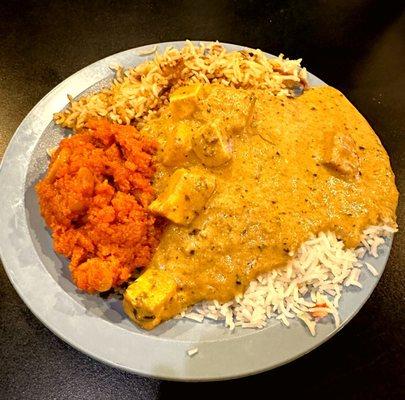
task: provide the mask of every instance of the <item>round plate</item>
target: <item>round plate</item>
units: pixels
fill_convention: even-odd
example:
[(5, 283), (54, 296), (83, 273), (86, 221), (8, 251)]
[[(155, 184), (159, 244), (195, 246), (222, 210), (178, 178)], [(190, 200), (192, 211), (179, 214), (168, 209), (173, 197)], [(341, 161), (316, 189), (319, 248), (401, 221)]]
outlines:
[[(150, 49), (152, 45), (122, 52), (99, 61), (81, 70), (64, 81), (43, 98), (31, 111), (19, 126), (10, 143), (3, 160), (0, 173), (0, 219), (2, 226), (0, 233), (1, 256), (8, 276), (20, 296), (33, 313), (51, 330), (62, 339), (77, 349), (109, 365), (140, 374), (166, 379), (181, 380), (217, 380), (245, 376), (273, 368), (293, 360), (317, 347), (337, 332), (332, 321), (327, 319), (318, 325), (317, 334), (314, 338), (299, 321), (293, 319), (289, 328), (276, 321), (272, 321), (263, 330), (240, 329), (230, 332), (219, 323), (212, 322), (197, 323), (185, 320), (172, 320), (162, 324), (151, 332), (142, 330), (130, 322), (122, 310), (121, 302), (116, 300), (105, 300), (79, 292), (71, 282), (66, 260), (53, 252), (51, 237), (40, 214), (34, 187), (46, 170), (49, 161), (45, 150), (55, 145), (70, 132), (52, 123), (52, 115), (66, 106), (68, 93), (76, 97), (89, 89), (93, 90), (107, 83), (114, 75), (109, 67), (113, 62), (127, 67), (139, 64), (154, 55), (138, 56), (138, 52)], [(340, 304), (342, 327), (357, 313), (373, 291), (378, 279), (365, 271), (360, 279), (364, 289), (346, 289)], [(371, 261), (381, 273), (389, 256), (391, 238), (382, 248), (380, 257)], [(183, 47), (185, 41), (158, 44), (160, 52), (168, 45)], [(325, 84), (309, 73), (309, 81), (312, 86)], [(199, 353), (189, 358), (187, 350), (198, 346)], [(229, 50), (241, 50), (242, 46), (223, 44)]]

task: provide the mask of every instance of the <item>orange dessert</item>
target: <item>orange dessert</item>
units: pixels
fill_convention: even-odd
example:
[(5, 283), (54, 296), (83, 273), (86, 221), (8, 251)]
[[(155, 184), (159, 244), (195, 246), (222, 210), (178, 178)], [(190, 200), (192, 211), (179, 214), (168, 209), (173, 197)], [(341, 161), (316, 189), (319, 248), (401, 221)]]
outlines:
[(47, 174), (43, 180), (38, 183), (36, 188), (43, 217), (52, 231), (55, 250), (71, 260), (69, 267), (77, 287), (88, 292), (103, 292), (120, 285), (128, 280), (137, 268), (143, 268), (147, 266), (158, 243), (162, 229), (161, 222), (148, 211), (147, 207), (154, 197), (151, 181), (154, 171), (152, 158), (157, 148), (157, 144), (143, 136), (133, 127), (114, 124), (104, 119), (88, 121), (85, 129), (81, 130), (71, 137), (63, 140), (53, 155)]

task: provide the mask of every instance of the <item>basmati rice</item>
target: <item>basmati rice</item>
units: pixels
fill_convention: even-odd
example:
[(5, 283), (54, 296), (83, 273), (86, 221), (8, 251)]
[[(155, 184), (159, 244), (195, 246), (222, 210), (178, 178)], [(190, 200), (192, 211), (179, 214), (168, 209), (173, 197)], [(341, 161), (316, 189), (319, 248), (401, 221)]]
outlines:
[(357, 249), (345, 249), (342, 241), (338, 240), (333, 232), (323, 232), (304, 243), (286, 267), (270, 271), (251, 282), (243, 296), (237, 295), (234, 300), (221, 305), (216, 301), (208, 301), (200, 303), (185, 315), (196, 313), (205, 318), (209, 318), (221, 321), (232, 331), (236, 326), (243, 328), (264, 328), (273, 317), (287, 326), (291, 325), (289, 320), (297, 317), (305, 324), (312, 335), (316, 335), (316, 325), (318, 321), (328, 315), (332, 317), (336, 327), (340, 325), (338, 309), (342, 293), (343, 286), (356, 286), (360, 288), (361, 266), (365, 265), (372, 275), (377, 276), (379, 271), (367, 261), (363, 263), (361, 259), (367, 252), (372, 255), (376, 254), (379, 247), (385, 242), (383, 238), (390, 235), (397, 230), (388, 226), (373, 226), (365, 229), (362, 242), (368, 245)]
[(196, 346), (195, 348), (189, 349), (187, 352), (188, 356), (191, 357), (197, 354), (199, 350), (198, 349)]
[[(264, 89), (277, 96), (292, 95), (291, 83), (295, 83), (303, 87), (307, 87), (307, 74), (306, 69), (301, 67), (301, 59), (295, 60), (290, 60), (281, 54), (278, 58), (269, 58), (260, 50), (248, 49), (240, 51), (229, 52), (219, 43), (201, 44), (196, 46), (188, 40), (186, 44), (181, 50), (171, 47), (167, 48), (163, 54), (156, 53), (155, 58), (125, 71), (117, 65), (111, 65), (116, 74), (110, 86), (96, 93), (84, 96), (76, 100), (69, 96), (69, 104), (66, 109), (54, 115), (54, 119), (56, 123), (68, 128), (79, 129), (91, 118), (106, 117), (111, 121), (121, 124), (137, 124), (158, 111), (163, 105), (168, 103), (168, 98), (171, 91), (182, 85), (199, 82), (208, 83), (215, 83), (247, 89), (251, 88)], [(155, 49), (153, 48), (141, 55), (153, 53)]]

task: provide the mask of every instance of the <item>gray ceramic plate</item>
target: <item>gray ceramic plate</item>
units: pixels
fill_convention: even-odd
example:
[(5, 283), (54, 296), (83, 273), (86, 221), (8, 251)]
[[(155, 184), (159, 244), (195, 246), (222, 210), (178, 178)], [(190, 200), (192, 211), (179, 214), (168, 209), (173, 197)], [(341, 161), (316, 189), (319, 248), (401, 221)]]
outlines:
[[(77, 349), (109, 365), (140, 374), (173, 380), (218, 380), (244, 376), (271, 369), (300, 357), (320, 345), (338, 331), (329, 319), (318, 325), (317, 337), (312, 337), (300, 322), (294, 320), (288, 329), (274, 320), (263, 331), (237, 329), (233, 334), (216, 322), (195, 323), (191, 321), (177, 320), (168, 321), (151, 332), (142, 331), (126, 318), (119, 301), (106, 300), (78, 292), (71, 282), (66, 260), (54, 253), (50, 236), (40, 215), (34, 188), (35, 184), (45, 171), (48, 163), (46, 149), (56, 145), (68, 131), (56, 126), (52, 121), (52, 115), (66, 106), (66, 93), (77, 96), (85, 91), (99, 87), (109, 81), (114, 76), (109, 67), (112, 63), (118, 63), (126, 67), (138, 64), (153, 56), (137, 56), (137, 52), (152, 47), (146, 47), (122, 52), (99, 61), (83, 69), (62, 82), (39, 102), (21, 123), (13, 137), (2, 162), (0, 177), (0, 238), (1, 256), (8, 276), (20, 296), (35, 315), (58, 336)], [(342, 298), (340, 310), (343, 326), (357, 313), (373, 291), (378, 279), (364, 271), (361, 281), (363, 289), (347, 290)], [(391, 240), (387, 240), (378, 259), (372, 261), (381, 274), (388, 258)], [(195, 347), (199, 347), (199, 353), (191, 358), (186, 354), (187, 350)], [(169, 44), (180, 48), (184, 42), (158, 44), (160, 51)], [(310, 74), (310, 83), (314, 86), (324, 83)], [(225, 44), (229, 50), (241, 50), (240, 46)]]

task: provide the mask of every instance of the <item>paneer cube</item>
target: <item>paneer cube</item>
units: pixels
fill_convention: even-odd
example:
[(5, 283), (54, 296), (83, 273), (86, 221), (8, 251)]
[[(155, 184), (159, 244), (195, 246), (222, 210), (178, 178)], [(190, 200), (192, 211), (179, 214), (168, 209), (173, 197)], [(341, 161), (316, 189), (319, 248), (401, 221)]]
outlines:
[(186, 225), (190, 224), (193, 220), (201, 211), (214, 191), (215, 187), (215, 178), (214, 176), (196, 168), (191, 170), (181, 168), (176, 170), (170, 178), (167, 188), (159, 195), (157, 199), (150, 204), (149, 209), (155, 213), (163, 216), (177, 224)]
[(192, 149), (192, 134), (191, 127), (184, 122), (180, 122), (176, 127), (174, 133), (169, 137), (165, 146), (163, 150), (163, 164), (170, 166), (180, 166), (186, 161), (188, 156)]
[(170, 108), (174, 117), (180, 119), (190, 118), (197, 109), (198, 103), (198, 97), (201, 92), (202, 84), (193, 85), (181, 87), (173, 92), (170, 97)]
[(325, 134), (325, 145), (324, 162), (326, 166), (347, 177), (355, 178), (359, 176), (359, 157), (357, 153), (356, 144), (350, 133), (345, 133), (330, 131)]
[[(210, 122), (194, 133), (193, 138), (193, 150), (197, 156), (205, 166), (216, 167), (224, 164), (231, 159), (231, 151), (230, 144), (226, 139), (219, 126), (219, 123), (215, 122)], [(224, 131), (226, 127), (222, 127), (222, 131)]]
[(124, 294), (123, 306), (126, 313), (131, 319), (145, 329), (151, 329), (160, 323), (166, 307), (177, 291), (177, 286), (176, 282), (170, 274), (162, 270), (154, 269), (148, 269), (133, 283), (129, 285)]

